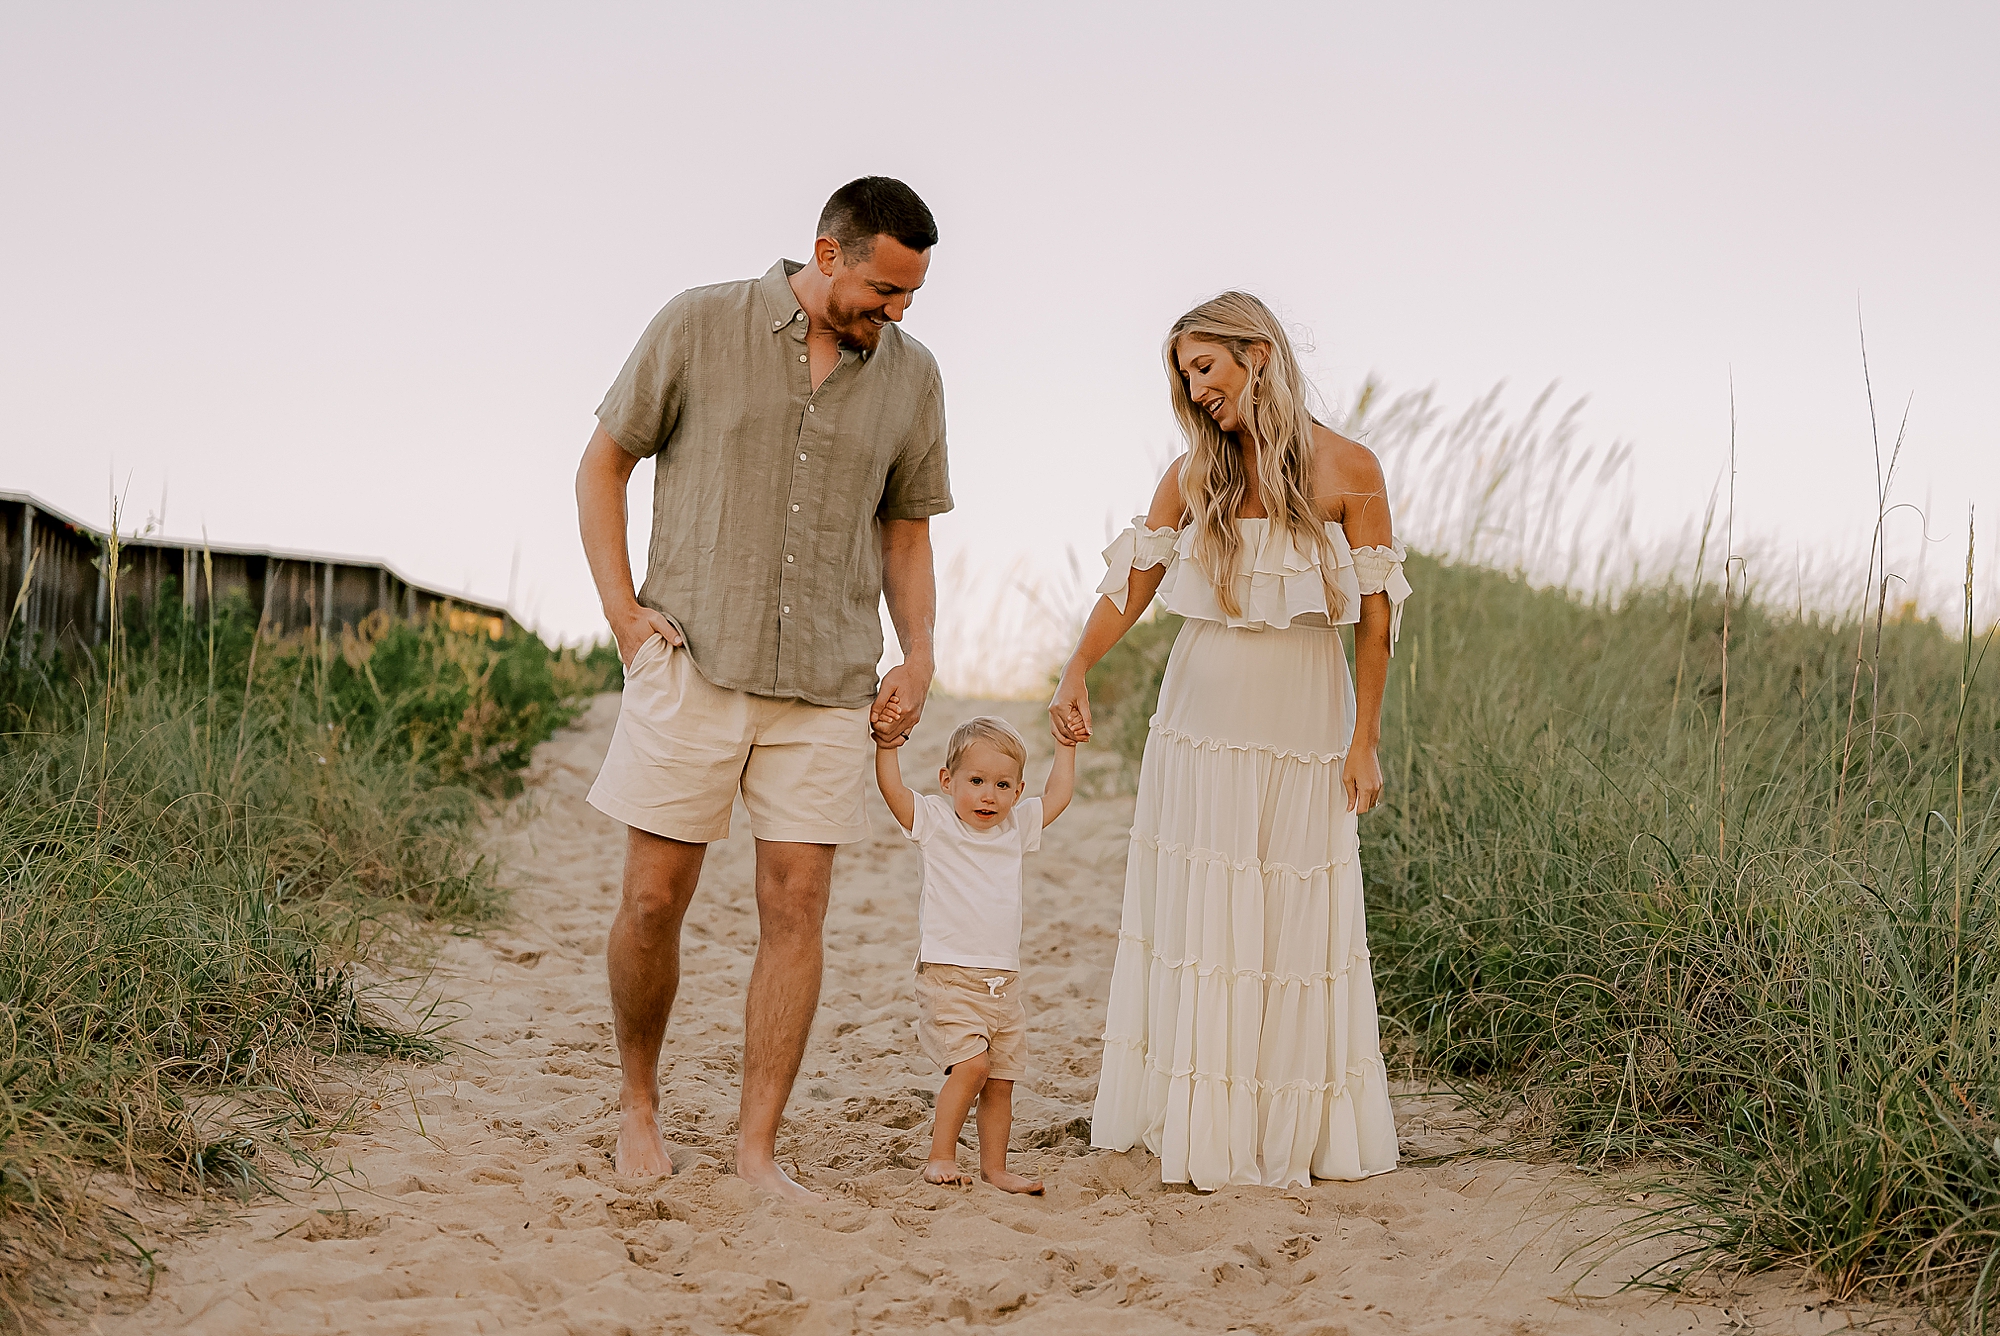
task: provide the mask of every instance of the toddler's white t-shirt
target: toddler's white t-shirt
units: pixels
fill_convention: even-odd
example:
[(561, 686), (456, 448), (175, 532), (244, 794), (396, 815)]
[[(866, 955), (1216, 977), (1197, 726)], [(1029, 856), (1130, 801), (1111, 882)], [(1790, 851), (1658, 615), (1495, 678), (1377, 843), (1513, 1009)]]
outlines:
[(1018, 971), (1022, 920), (1023, 855), (1040, 847), (1044, 805), (1040, 797), (1019, 800), (1006, 819), (983, 833), (959, 820), (949, 797), (916, 794), (913, 827), (903, 833), (921, 847), (923, 872), (919, 911), (919, 962)]

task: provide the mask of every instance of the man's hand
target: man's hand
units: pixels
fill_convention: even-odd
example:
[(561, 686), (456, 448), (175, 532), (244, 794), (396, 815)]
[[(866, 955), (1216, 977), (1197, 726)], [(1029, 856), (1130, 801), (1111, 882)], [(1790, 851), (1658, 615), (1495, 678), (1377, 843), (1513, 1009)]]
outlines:
[(921, 718), (932, 676), (926, 666), (905, 662), (885, 674), (870, 714), (871, 729), (876, 742), (885, 745), (900, 745)]
[(654, 634), (662, 636), (670, 647), (684, 644), (683, 638), (672, 622), (659, 612), (635, 602), (615, 613), (607, 614), (622, 663), (629, 667), (641, 646)]

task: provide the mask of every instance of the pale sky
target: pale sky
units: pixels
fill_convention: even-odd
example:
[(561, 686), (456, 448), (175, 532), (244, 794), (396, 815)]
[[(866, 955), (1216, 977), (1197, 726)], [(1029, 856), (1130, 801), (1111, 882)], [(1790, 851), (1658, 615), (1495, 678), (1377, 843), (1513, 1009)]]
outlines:
[(980, 589), (1084, 559), (1090, 584), (1107, 523), (1140, 509), (1175, 442), (1157, 345), (1174, 316), (1224, 286), (1255, 290), (1312, 339), (1306, 365), (1337, 404), (1369, 375), (1463, 405), (1503, 378), (1518, 404), (1551, 380), (1588, 399), (1584, 437), (1631, 442), (1641, 528), (1673, 533), (1701, 510), (1726, 456), (1731, 373), (1739, 422), (1738, 531), (1780, 549), (1830, 553), (1865, 548), (1874, 482), (1856, 329), (1861, 314), (1885, 432), (1914, 396), (1901, 498), (1929, 506), (1935, 570), (1961, 565), (1966, 504), (2000, 536), (2000, 456), (1990, 418), (2000, 334), (2000, 6), (1982, 5), (647, 5), (52, 6), (4, 0), (0, 61), (0, 480), (101, 524), (115, 487), (136, 519), (165, 505), (167, 533), (385, 557), (421, 580), (500, 598), (518, 554), (517, 610), (552, 636), (585, 637), (602, 626), (575, 533), (570, 478), (599, 400), (650, 315), (676, 292), (805, 255), (825, 195), (857, 174), (901, 176), (933, 206), (943, 237), (904, 328), (935, 351), (945, 374), (957, 510), (934, 525), (939, 548)]

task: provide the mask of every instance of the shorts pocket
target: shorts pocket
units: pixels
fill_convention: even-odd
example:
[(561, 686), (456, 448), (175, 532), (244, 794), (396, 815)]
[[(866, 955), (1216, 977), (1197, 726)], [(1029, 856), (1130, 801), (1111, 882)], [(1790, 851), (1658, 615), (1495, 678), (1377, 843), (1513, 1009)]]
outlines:
[(635, 653), (630, 663), (626, 665), (624, 671), (629, 674), (637, 673), (665, 656), (672, 648), (661, 634), (655, 633), (646, 639)]

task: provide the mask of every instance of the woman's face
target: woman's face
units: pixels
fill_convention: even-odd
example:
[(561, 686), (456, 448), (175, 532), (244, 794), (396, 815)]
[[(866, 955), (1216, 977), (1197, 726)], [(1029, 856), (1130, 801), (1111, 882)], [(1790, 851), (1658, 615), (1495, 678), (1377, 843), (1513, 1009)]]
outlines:
[(1248, 370), (1238, 362), (1226, 346), (1189, 337), (1178, 341), (1175, 350), (1175, 359), (1190, 401), (1200, 410), (1208, 412), (1224, 433), (1236, 433), (1241, 425), (1237, 405), (1249, 376)]

